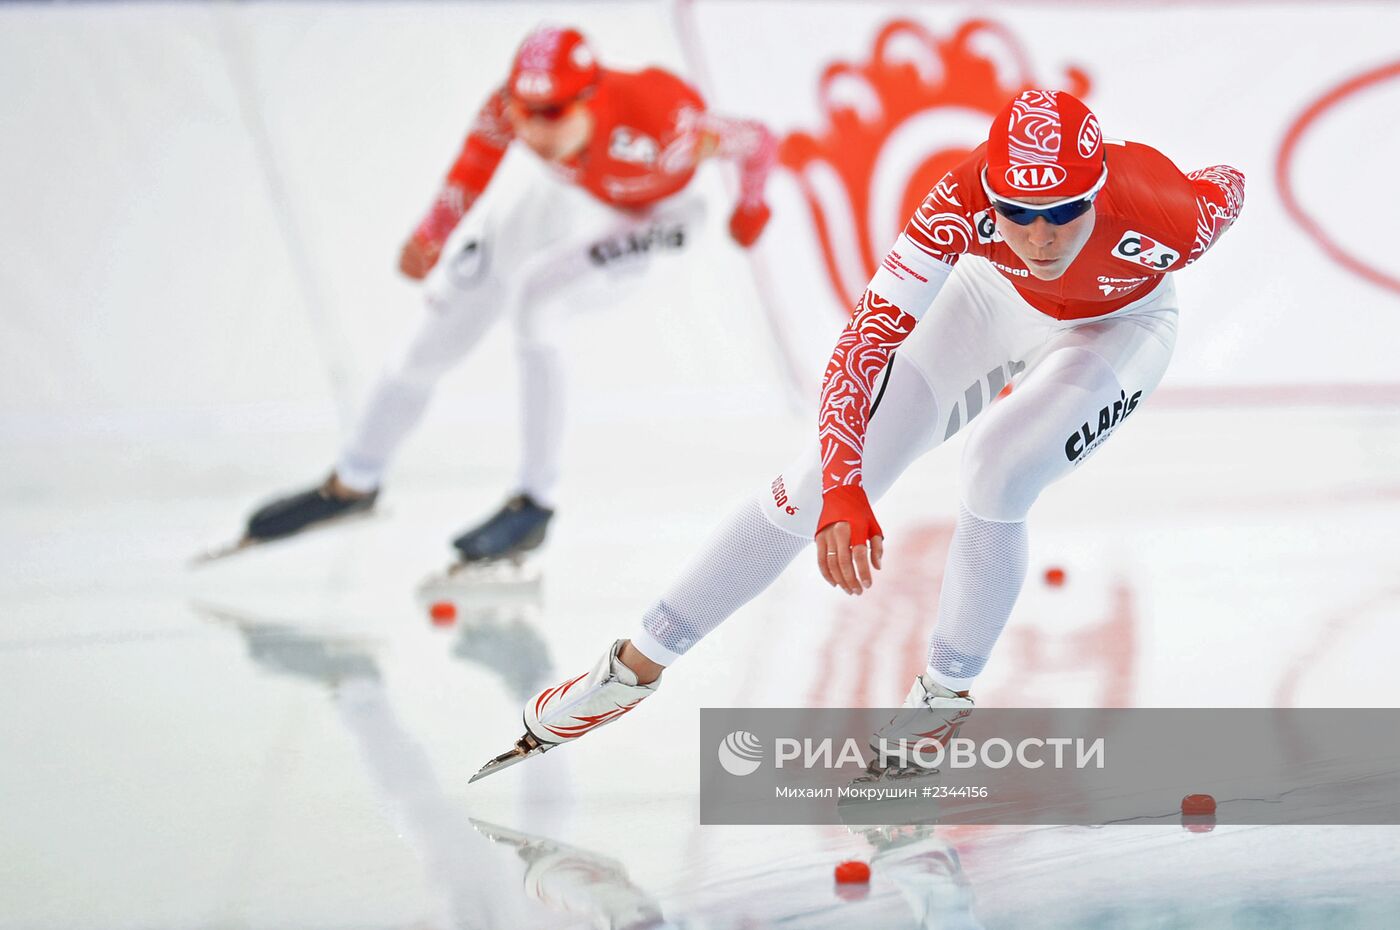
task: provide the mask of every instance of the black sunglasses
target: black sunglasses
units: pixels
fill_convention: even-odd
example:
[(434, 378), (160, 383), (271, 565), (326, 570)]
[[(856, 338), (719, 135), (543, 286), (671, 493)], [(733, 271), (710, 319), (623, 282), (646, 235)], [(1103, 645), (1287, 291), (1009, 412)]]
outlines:
[(986, 168), (982, 172), (982, 184), (993, 208), (998, 215), (1017, 225), (1026, 226), (1043, 217), (1049, 224), (1057, 226), (1068, 224), (1088, 211), (1108, 178), (1106, 164), (1103, 173), (1090, 191), (1083, 195), (1046, 204), (1031, 205), (1000, 198), (992, 190), (986, 180)]

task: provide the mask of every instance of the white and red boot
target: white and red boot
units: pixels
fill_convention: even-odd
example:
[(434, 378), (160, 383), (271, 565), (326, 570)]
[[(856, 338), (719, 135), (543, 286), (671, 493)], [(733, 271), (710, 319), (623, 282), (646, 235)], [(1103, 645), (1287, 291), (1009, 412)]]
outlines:
[(639, 684), (635, 673), (620, 661), (617, 654), (625, 640), (618, 640), (589, 672), (542, 691), (527, 702), (523, 714), (526, 731), (511, 750), (488, 762), (470, 781), (476, 780), (522, 760), (578, 738), (626, 714), (657, 689), (661, 677), (647, 684)]
[[(877, 755), (870, 765), (870, 775), (890, 775), (928, 774), (930, 770), (919, 766), (907, 748), (923, 743), (925, 753), (932, 753), (936, 746), (946, 747), (973, 712), (974, 703), (970, 697), (962, 696), (938, 684), (925, 673), (916, 678), (904, 702), (903, 709), (871, 735), (870, 745)], [(893, 749), (896, 758), (907, 760), (906, 764), (897, 764), (882, 757)]]

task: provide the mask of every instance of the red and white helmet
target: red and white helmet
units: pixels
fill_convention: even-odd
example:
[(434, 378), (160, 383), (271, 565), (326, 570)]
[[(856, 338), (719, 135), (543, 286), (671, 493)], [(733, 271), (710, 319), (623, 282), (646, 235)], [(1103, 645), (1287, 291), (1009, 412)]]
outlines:
[(1097, 119), (1082, 101), (1064, 91), (1028, 90), (1016, 97), (997, 115), (988, 136), (986, 181), (993, 193), (1011, 199), (1028, 196), (1068, 198), (1088, 193), (1101, 183), (1105, 170), (1102, 133)]
[(508, 89), (511, 97), (530, 108), (557, 106), (578, 98), (596, 82), (599, 72), (595, 57), (582, 34), (574, 28), (543, 27), (526, 36), (516, 55), (509, 78)]

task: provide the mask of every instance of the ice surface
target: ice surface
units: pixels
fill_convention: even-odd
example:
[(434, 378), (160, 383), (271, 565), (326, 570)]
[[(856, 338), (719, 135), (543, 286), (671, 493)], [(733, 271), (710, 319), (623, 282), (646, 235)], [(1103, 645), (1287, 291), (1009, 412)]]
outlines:
[[(763, 484), (804, 426), (780, 412), (695, 425), (679, 412), (663, 419), (587, 416), (572, 445), (568, 490), (546, 555), (542, 596), (466, 606), (452, 629), (434, 627), (412, 593), (417, 580), (448, 557), (447, 539), (505, 492), (509, 455), (482, 455), (463, 481), (410, 463), (385, 497), (386, 516), (257, 550), (193, 573), (182, 561), (274, 486), (269, 455), (309, 461), (333, 436), (202, 445), (197, 454), (151, 442), (103, 475), (106, 450), (74, 441), (22, 456), (6, 470), (0, 685), (9, 711), (0, 720), (0, 793), (7, 799), (0, 888), (6, 926), (551, 926), (663, 916), (677, 926), (1237, 926), (1393, 926), (1398, 910), (1392, 882), (1400, 832), (1390, 828), (1223, 827), (1204, 835), (1176, 827), (908, 829), (898, 837), (825, 828), (697, 827), (698, 706), (896, 703), (922, 660), (954, 498), (955, 447), (920, 462), (880, 507), (890, 538), (889, 565), (868, 597), (852, 601), (825, 588), (806, 558), (676, 666), (658, 696), (617, 726), (467, 788), (466, 778), (518, 735), (521, 697), (548, 680), (581, 670), (634, 621), (732, 499)], [(1397, 417), (1342, 409), (1191, 409), (1166, 405), (1145, 414), (1086, 470), (1046, 494), (1034, 517), (1032, 579), (978, 693), (983, 705), (1270, 706), (1394, 706)], [(875, 878), (863, 901), (837, 898), (830, 871), (842, 858), (874, 858)], [(725, 458), (657, 452), (708, 430), (743, 453)], [(1304, 440), (1330, 449), (1326, 468), (1295, 464), (1284, 447)], [(84, 475), (88, 480), (60, 487), (47, 463)], [(649, 441), (619, 462), (612, 453), (641, 431)], [(1050, 565), (1066, 569), (1063, 588), (1038, 580)], [(448, 440), (431, 422), (417, 446)], [(237, 476), (208, 487), (200, 469)]]

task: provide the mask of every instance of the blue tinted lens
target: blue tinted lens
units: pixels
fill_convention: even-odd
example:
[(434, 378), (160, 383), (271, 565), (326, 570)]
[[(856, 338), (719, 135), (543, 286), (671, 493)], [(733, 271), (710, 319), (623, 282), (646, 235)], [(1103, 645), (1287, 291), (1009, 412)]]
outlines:
[(992, 201), (993, 208), (1000, 216), (1017, 225), (1029, 225), (1042, 216), (1052, 225), (1064, 225), (1083, 215), (1093, 203), (1092, 198), (1085, 198), (1080, 200), (1044, 209), (1034, 208), (997, 200)]

